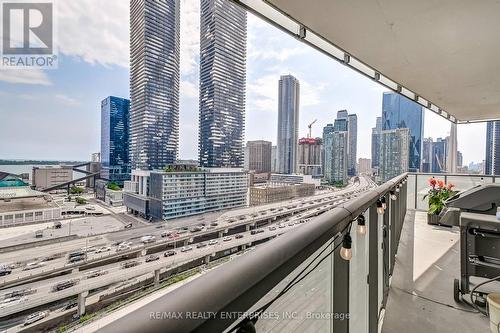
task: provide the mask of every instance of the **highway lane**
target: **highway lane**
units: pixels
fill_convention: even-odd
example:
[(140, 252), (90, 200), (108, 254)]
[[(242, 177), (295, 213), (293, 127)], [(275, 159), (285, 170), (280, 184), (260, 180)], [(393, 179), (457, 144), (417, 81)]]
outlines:
[[(250, 224), (266, 218), (272, 218), (280, 214), (297, 209), (315, 208), (322, 204), (321, 200), (331, 202), (340, 196), (356, 191), (362, 191), (371, 185), (368, 180), (360, 177), (360, 183), (345, 189), (316, 196), (296, 199), (288, 202), (271, 204), (247, 208), (240, 209), (223, 214), (216, 223), (220, 224), (212, 230), (206, 230), (201, 232), (182, 235), (180, 239), (200, 236), (204, 234), (221, 231), (241, 225)], [(5, 263), (9, 263), (14, 262), (20, 258), (24, 258), (24, 262), (41, 260), (45, 257), (53, 254), (66, 253), (83, 248), (87, 246), (110, 246), (114, 243), (124, 241), (132, 241), (134, 247), (140, 247), (140, 236), (149, 234), (154, 235), (159, 239), (161, 232), (167, 230), (168, 222), (139, 228), (122, 231), (104, 235), (27, 249), (9, 253), (0, 254), (0, 262)], [(56, 269), (68, 266), (66, 256), (45, 263), (43, 267), (26, 272), (19, 269), (13, 271), (11, 275), (3, 278), (0, 282), (7, 281), (28, 276), (38, 273), (45, 272), (49, 272)], [(229, 221), (238, 217), (242, 217), (234, 222)], [(91, 254), (88, 259), (91, 259), (95, 256)], [(112, 253), (98, 255), (101, 257)], [(42, 252), (45, 256), (39, 256)]]

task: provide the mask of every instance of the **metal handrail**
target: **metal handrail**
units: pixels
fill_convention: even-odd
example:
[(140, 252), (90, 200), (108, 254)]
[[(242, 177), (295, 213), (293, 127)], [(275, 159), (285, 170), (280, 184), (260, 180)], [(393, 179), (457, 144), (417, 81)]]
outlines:
[[(356, 217), (374, 205), (380, 197), (386, 195), (408, 177), (405, 173), (360, 196), (317, 217), (301, 227), (287, 233), (243, 256), (211, 271), (183, 286), (110, 323), (98, 331), (103, 333), (112, 332), (221, 332), (232, 324), (238, 318), (186, 318), (185, 314), (192, 313), (205, 314), (223, 312), (245, 312), (322, 246), (342, 231)], [(171, 315), (177, 315), (176, 319), (166, 319)], [(166, 318), (161, 316), (166, 313)]]

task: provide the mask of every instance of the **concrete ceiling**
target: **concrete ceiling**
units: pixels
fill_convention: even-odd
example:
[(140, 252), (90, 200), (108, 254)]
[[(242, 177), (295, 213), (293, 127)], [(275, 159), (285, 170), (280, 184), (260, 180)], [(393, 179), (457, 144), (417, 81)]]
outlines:
[(455, 117), (459, 122), (495, 119), (500, 119), (500, 0), (363, 0), (266, 0), (269, 4), (315, 33), (353, 56), (390, 79), (414, 92)]

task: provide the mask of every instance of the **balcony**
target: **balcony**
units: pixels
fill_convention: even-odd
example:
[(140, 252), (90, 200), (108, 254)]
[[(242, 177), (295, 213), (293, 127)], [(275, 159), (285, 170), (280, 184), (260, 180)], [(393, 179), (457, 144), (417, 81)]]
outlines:
[[(413, 174), (402, 175), (317, 217), (310, 222), (263, 245), (239, 258), (213, 270), (103, 327), (99, 332), (114, 332), (119, 331), (136, 332), (147, 326), (148, 332), (381, 332), (486, 332), (489, 324), (488, 319), (464, 303), (456, 303), (453, 298), (453, 279), (460, 277), (460, 241), (459, 228), (428, 226), (422, 198), (430, 174)], [(495, 178), (491, 176), (447, 175), (433, 175), (455, 182), (459, 189), (466, 189), (480, 182), (494, 182)], [(352, 240), (352, 259), (348, 262), (341, 257), (344, 236), (349, 233)], [(360, 214), (365, 218), (365, 234), (358, 221)], [(386, 209), (381, 208), (381, 200), (385, 202)]]

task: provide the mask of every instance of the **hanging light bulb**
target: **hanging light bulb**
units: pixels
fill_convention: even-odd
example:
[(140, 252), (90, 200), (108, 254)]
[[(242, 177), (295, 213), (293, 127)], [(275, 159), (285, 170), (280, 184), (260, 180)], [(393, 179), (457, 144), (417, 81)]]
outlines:
[(400, 185), (397, 185), (396, 189), (396, 193), (397, 191), (399, 194), (400, 190)]
[(390, 197), (393, 201), (397, 200), (397, 196), (394, 191), (390, 191)]
[(361, 235), (365, 235), (366, 233), (366, 229), (365, 218), (362, 214), (357, 217), (357, 233)]
[(376, 204), (377, 206), (377, 212), (379, 215), (383, 215), (384, 214), (384, 210), (383, 205), (380, 199), (378, 199)]
[(387, 210), (387, 205), (385, 196), (381, 197), (380, 199), (382, 203), (382, 206), (385, 212), (386, 208)]
[(352, 258), (352, 248), (351, 250), (352, 241), (351, 237), (349, 233), (346, 233), (344, 236), (342, 243), (342, 246), (340, 252), (340, 256), (345, 260), (351, 260)]

